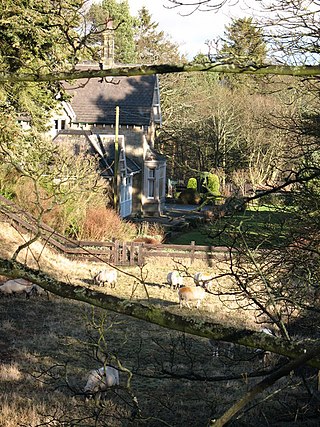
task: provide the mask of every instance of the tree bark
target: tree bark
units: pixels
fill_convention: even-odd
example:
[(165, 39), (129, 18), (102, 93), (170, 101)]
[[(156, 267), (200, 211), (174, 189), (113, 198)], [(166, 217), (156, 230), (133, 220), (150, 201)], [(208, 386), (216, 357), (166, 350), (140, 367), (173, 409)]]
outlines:
[(129, 76), (176, 73), (205, 72), (220, 73), (243, 74), (268, 75), (288, 75), (301, 77), (314, 76), (320, 75), (320, 66), (316, 66), (306, 65), (302, 66), (276, 65), (264, 65), (258, 66), (252, 65), (244, 66), (240, 66), (233, 64), (215, 63), (193, 64), (195, 63), (177, 64), (139, 65), (118, 67), (102, 70), (93, 70), (58, 72), (43, 74), (38, 72), (24, 73), (20, 74), (0, 71), (0, 82), (46, 82), (72, 80), (97, 77), (102, 78), (109, 76), (115, 77), (120, 76)]

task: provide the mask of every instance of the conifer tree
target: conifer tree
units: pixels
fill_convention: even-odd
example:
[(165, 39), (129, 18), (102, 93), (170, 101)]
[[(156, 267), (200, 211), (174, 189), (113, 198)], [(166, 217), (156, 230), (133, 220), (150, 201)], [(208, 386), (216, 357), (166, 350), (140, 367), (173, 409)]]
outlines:
[(226, 26), (225, 37), (223, 40), (223, 45), (218, 54), (218, 58), (241, 65), (246, 65), (251, 64), (260, 65), (265, 62), (267, 53), (267, 48), (263, 38), (262, 30), (254, 24), (252, 18), (247, 18), (233, 19), (230, 25)]
[(119, 2), (115, 0), (103, 0), (101, 3), (93, 4), (90, 9), (87, 15), (87, 19), (91, 22), (91, 24), (97, 31), (96, 43), (101, 43), (101, 33), (104, 29), (107, 21), (111, 18), (113, 20), (115, 48), (115, 61), (123, 64), (127, 64), (136, 62), (134, 35), (134, 26), (135, 18), (130, 14), (130, 10), (128, 0), (124, 0)]
[(158, 26), (159, 24), (152, 20), (152, 16), (145, 6), (139, 10), (135, 26), (135, 36), (137, 55), (138, 62), (146, 64), (150, 63), (154, 64), (161, 63), (169, 63), (178, 61), (180, 57), (177, 44), (176, 46), (163, 31), (158, 31)]

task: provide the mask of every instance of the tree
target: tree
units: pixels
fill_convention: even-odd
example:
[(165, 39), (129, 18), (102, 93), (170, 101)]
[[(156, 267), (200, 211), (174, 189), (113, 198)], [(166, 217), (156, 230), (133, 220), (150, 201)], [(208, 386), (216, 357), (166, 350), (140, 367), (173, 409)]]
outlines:
[[(11, 198), (17, 202), (21, 208), (34, 215), (38, 222), (47, 221), (57, 230), (64, 233), (76, 234), (89, 207), (105, 206), (107, 193), (107, 186), (100, 176), (97, 171), (97, 161), (94, 157), (83, 155), (76, 158), (67, 150), (48, 140), (35, 131), (24, 132), (14, 120), (9, 113), (0, 113), (1, 122), (0, 129), (0, 174), (2, 182), (2, 193), (11, 193)], [(36, 232), (35, 240), (40, 236)], [(10, 128), (11, 132), (5, 130)]]
[(244, 64), (253, 64), (260, 65), (266, 62), (267, 48), (263, 38), (262, 30), (255, 25), (252, 18), (240, 18), (238, 19), (233, 19), (230, 25), (226, 26), (225, 34), (225, 38), (221, 40), (222, 42), (222, 46), (217, 55), (217, 60), (230, 61), (233, 63)]
[[(82, 0), (68, 0), (58, 4), (50, 0), (45, 0), (39, 3), (31, 1), (0, 2), (0, 36), (2, 41), (0, 48), (0, 62), (2, 70), (9, 70), (16, 72), (38, 73), (40, 70), (48, 72), (55, 72), (62, 69), (69, 69), (76, 61), (78, 50), (82, 47), (78, 42), (79, 37), (74, 29), (81, 24), (81, 12)], [(42, 128), (51, 110), (57, 103), (56, 97), (59, 91), (59, 85), (55, 83), (49, 84), (37, 84), (29, 83), (23, 84), (17, 82), (2, 85), (0, 89), (2, 105), (5, 109), (13, 107), (16, 113), (30, 116), (34, 127)]]
[[(257, 1), (254, 2), (255, 14), (259, 13), (264, 19), (259, 28), (264, 29), (264, 34), (265, 40), (269, 45), (273, 45), (273, 55), (279, 63), (316, 64), (318, 61), (318, 57), (320, 46), (319, 42), (318, 27), (319, 4), (317, 0), (312, 0), (307, 3), (301, 1), (287, 0), (289, 1), (275, 0), (270, 3)], [(171, 8), (180, 8), (183, 13), (191, 14), (197, 10), (206, 11), (213, 10), (217, 12), (221, 11), (227, 6), (232, 6), (232, 2), (228, 0), (205, 0), (193, 1), (167, 0), (172, 4)]]
[(146, 7), (142, 7), (142, 9), (138, 11), (138, 16), (135, 23), (135, 36), (137, 57), (138, 63), (148, 64), (171, 63), (178, 62), (180, 58), (177, 45), (170, 41), (169, 36), (166, 36), (164, 32), (158, 30), (159, 24), (152, 21), (152, 17)]
[[(277, 245), (271, 244), (269, 248), (261, 254), (258, 250), (264, 240), (270, 236), (260, 233), (258, 242), (255, 248), (249, 247), (245, 221), (234, 232), (236, 247), (230, 247), (230, 253), (236, 250), (236, 258), (230, 261), (230, 273), (225, 276), (233, 279), (235, 302), (241, 307), (258, 309), (260, 314), (278, 328), (281, 338), (257, 335), (253, 332), (245, 329), (225, 327), (187, 316), (183, 318), (165, 309), (148, 304), (136, 303), (96, 292), (82, 286), (73, 287), (65, 283), (58, 282), (48, 276), (6, 259), (2, 259), (0, 263), (2, 273), (10, 277), (25, 277), (62, 296), (79, 300), (124, 314), (155, 322), (160, 325), (181, 330), (217, 340), (231, 341), (239, 344), (272, 351), (293, 358), (303, 355), (307, 347), (306, 359), (298, 359), (297, 364), (303, 363), (309, 358), (319, 354), (318, 342), (315, 340), (316, 350), (306, 339), (301, 345), (291, 338), (298, 321), (304, 320), (304, 315), (311, 313), (311, 317), (319, 311), (317, 304), (318, 299), (319, 255), (318, 239), (319, 231), (317, 209), (318, 199), (317, 195), (318, 181), (320, 174), (317, 153), (311, 156), (313, 146), (317, 149), (318, 135), (317, 123), (317, 109), (312, 111), (304, 110), (304, 114), (299, 117), (296, 113), (290, 117), (295, 125), (289, 136), (295, 135), (296, 146), (290, 145), (294, 167), (287, 171), (284, 182), (264, 193), (268, 195), (294, 184), (303, 196), (299, 205), (299, 215), (290, 214), (294, 220), (289, 230), (283, 222), (281, 235), (274, 236), (280, 241)], [(118, 72), (127, 75), (131, 73), (192, 71), (213, 69), (217, 72), (225, 71), (229, 72), (265, 74), (269, 72), (311, 74), (319, 73), (319, 67), (286, 68), (277, 66), (226, 64), (211, 64), (198, 67), (193, 64), (191, 66), (126, 68), (119, 70), (106, 70), (95, 75), (113, 75)], [(7, 81), (23, 82), (24, 77), (30, 81), (56, 81), (66, 77), (77, 78), (79, 74), (58, 74), (50, 73), (25, 75), (24, 69), (2, 76)], [(190, 152), (199, 145), (200, 136), (204, 142), (204, 128), (200, 126), (195, 132), (193, 126), (187, 127), (188, 117), (183, 115), (185, 129), (189, 129), (190, 141), (194, 142)], [(188, 106), (195, 107), (190, 96), (187, 102), (181, 103), (178, 113), (183, 112)], [(283, 128), (284, 121), (274, 121), (278, 128), (288, 132), (290, 127)], [(179, 136), (180, 129), (174, 129), (172, 140), (176, 142), (174, 137)], [(310, 231), (315, 233), (316, 238), (302, 241), (307, 236), (312, 236)], [(178, 89), (179, 95), (190, 85), (186, 85)], [(256, 129), (252, 127), (251, 140), (253, 143)], [(285, 374), (296, 365), (294, 363), (285, 369)], [(319, 361), (313, 360), (310, 364), (319, 367)], [(199, 89), (198, 80), (194, 78), (193, 85)], [(229, 289), (219, 295), (222, 300)], [(14, 132), (10, 136), (10, 144), (14, 139)], [(193, 124), (198, 124), (196, 119), (192, 117)], [(311, 332), (308, 324), (306, 335)], [(181, 143), (178, 149), (185, 151)], [(186, 165), (193, 170), (194, 164)], [(202, 153), (197, 150), (196, 154), (200, 157)], [(93, 73), (88, 72), (87, 76), (92, 77)], [(172, 115), (177, 112), (172, 109)], [(1, 137), (6, 135), (4, 130)]]
[[(131, 15), (128, 0), (124, 0), (119, 2), (115, 0), (102, 0), (102, 3), (93, 3), (86, 17), (92, 26), (97, 30), (98, 34), (104, 29), (107, 21), (111, 19), (113, 21), (115, 52), (115, 61), (122, 64), (135, 63), (136, 59), (134, 36), (134, 28), (135, 20)], [(95, 40), (98, 45), (102, 42), (101, 35)]]
[(267, 40), (272, 47), (273, 51), (273, 56), (277, 58), (278, 63), (311, 64), (316, 64), (318, 61), (318, 55), (320, 51), (320, 43), (318, 30), (319, 8), (319, 2), (316, 0), (311, 0), (308, 4), (302, 1), (296, 2), (293, 0), (289, 0), (285, 2), (277, 0), (263, 6), (263, 16), (262, 25), (266, 30)]
[[(263, 31), (259, 28), (257, 23), (254, 23), (252, 18), (244, 18), (232, 19), (231, 24), (226, 26), (225, 32), (223, 38), (219, 38), (215, 41), (208, 42), (209, 50), (209, 57), (213, 62), (218, 61), (226, 63), (230, 62), (234, 64), (238, 64), (243, 66), (250, 65), (254, 66), (266, 63), (267, 55), (267, 46), (264, 40)], [(230, 85), (241, 85), (245, 84), (253, 88), (253, 85), (259, 85), (263, 84), (263, 79), (254, 77), (240, 78), (234, 75), (230, 75), (221, 77)]]

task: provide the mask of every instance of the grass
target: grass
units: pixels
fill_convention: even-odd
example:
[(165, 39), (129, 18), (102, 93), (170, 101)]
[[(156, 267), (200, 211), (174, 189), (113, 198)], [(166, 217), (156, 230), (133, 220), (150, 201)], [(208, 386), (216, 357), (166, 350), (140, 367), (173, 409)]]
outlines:
[[(214, 356), (215, 344), (206, 339), (165, 329), (155, 325), (95, 308), (83, 303), (66, 300), (52, 295), (49, 300), (43, 297), (27, 300), (21, 296), (1, 297), (0, 314), (0, 427), (73, 426), (77, 425), (85, 427), (119, 426), (183, 426), (202, 427), (229, 408), (233, 402), (246, 392), (251, 383), (248, 374), (263, 367), (255, 351), (238, 346), (233, 349), (232, 354), (221, 344), (218, 357)], [(293, 377), (269, 390), (271, 398), (257, 401), (251, 410), (232, 424), (238, 426), (266, 426), (282, 417), (297, 413), (296, 402), (304, 402), (307, 393), (299, 385), (300, 380)], [(19, 260), (41, 268), (55, 277), (73, 284), (92, 287), (92, 273), (104, 267), (103, 263), (87, 262), (67, 259), (36, 242), (29, 250), (19, 255)], [(106, 400), (97, 406), (94, 401), (84, 402), (82, 392), (89, 370), (100, 367), (102, 363), (97, 360), (97, 347), (100, 355), (117, 366), (117, 360), (133, 373), (130, 395), (125, 387), (128, 376), (124, 371), (120, 375), (122, 390), (106, 392)], [(241, 310), (233, 295), (221, 301), (218, 295), (208, 295), (203, 308), (199, 312), (191, 311), (192, 315), (208, 317), (216, 321), (253, 329), (258, 327), (254, 310)], [(167, 305), (179, 313), (177, 294), (164, 285), (168, 271), (177, 266), (173, 260), (153, 259), (143, 270), (147, 273), (146, 284), (152, 303)], [(134, 279), (128, 277), (125, 273), (140, 274), (137, 267), (123, 268), (115, 289), (104, 287), (103, 291), (128, 299), (147, 300), (143, 285), (136, 286)], [(9, 258), (17, 246), (27, 238), (8, 225), (0, 223), (0, 256)], [(226, 267), (224, 263), (218, 262), (211, 268), (201, 263), (186, 266), (190, 275), (199, 269), (207, 273), (222, 273)], [(132, 420), (132, 394), (138, 398), (144, 420)], [(228, 289), (229, 283), (224, 277), (215, 282), (215, 290)], [(297, 420), (295, 427), (308, 425)], [(185, 283), (192, 283), (191, 277), (185, 277)], [(272, 392), (276, 394), (276, 399), (272, 399)], [(184, 309), (186, 315), (191, 312)]]
[(290, 217), (290, 212), (277, 209), (273, 210), (269, 207), (263, 207), (258, 209), (247, 210), (243, 213), (236, 214), (224, 217), (217, 220), (211, 224), (203, 226), (198, 226), (197, 229), (193, 229), (186, 231), (179, 235), (176, 235), (169, 239), (168, 243), (177, 244), (190, 244), (191, 241), (195, 241), (197, 245), (234, 246), (239, 245), (239, 237), (243, 236), (250, 247), (254, 248), (258, 246), (262, 248), (267, 248), (273, 246), (277, 247), (280, 244), (285, 243), (288, 230), (288, 220)]

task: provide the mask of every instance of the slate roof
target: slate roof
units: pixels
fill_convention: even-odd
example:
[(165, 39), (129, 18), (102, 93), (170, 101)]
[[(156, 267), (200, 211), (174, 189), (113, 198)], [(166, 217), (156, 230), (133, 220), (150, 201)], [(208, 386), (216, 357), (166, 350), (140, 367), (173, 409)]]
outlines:
[[(111, 125), (115, 123), (115, 107), (119, 106), (120, 115), (119, 124), (124, 125), (148, 126), (151, 122), (154, 91), (156, 83), (156, 75), (149, 75), (147, 76), (116, 77), (81, 79), (70, 84), (65, 82), (64, 86), (68, 94), (72, 95), (70, 102), (76, 116), (75, 122), (82, 123), (91, 123)], [(99, 69), (99, 66), (83, 65), (76, 68), (85, 70)]]
[[(113, 176), (114, 172), (113, 173), (113, 168), (115, 157), (115, 149), (114, 140), (110, 138), (110, 135), (104, 134), (99, 134), (99, 139), (102, 140), (103, 151), (104, 151), (107, 162), (110, 167), (105, 170), (109, 176)], [(126, 169), (127, 174), (136, 173), (141, 172), (141, 169), (134, 160), (127, 156), (126, 157), (126, 163), (127, 171)], [(119, 141), (119, 149), (123, 149), (122, 139), (120, 136)]]
[[(114, 146), (113, 135), (101, 134), (96, 134), (89, 130), (84, 130), (67, 129), (59, 131), (53, 140), (61, 144), (64, 141), (73, 145), (75, 141), (79, 142), (84, 148), (87, 147), (85, 151), (89, 151), (93, 154), (99, 154), (99, 162), (102, 176), (107, 177), (113, 177), (114, 173), (113, 168), (115, 156), (115, 150)], [(126, 156), (126, 170), (127, 174), (135, 174), (141, 172), (141, 168), (134, 160)], [(122, 135), (119, 138), (119, 149), (123, 149), (122, 142)]]

